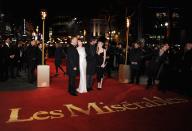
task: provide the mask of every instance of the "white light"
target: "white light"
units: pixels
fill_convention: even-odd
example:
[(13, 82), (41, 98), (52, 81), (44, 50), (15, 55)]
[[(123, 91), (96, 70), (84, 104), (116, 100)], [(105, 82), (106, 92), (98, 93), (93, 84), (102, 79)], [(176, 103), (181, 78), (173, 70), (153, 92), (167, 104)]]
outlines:
[(157, 28), (157, 25), (153, 26), (156, 28)]
[(46, 16), (47, 16), (47, 12), (45, 11), (41, 11), (41, 15), (43, 20), (45, 20)]
[(165, 26), (168, 26), (168, 22), (165, 22)]
[(32, 36), (36, 36), (36, 33), (34, 32), (33, 31)]
[(2, 12), (1, 17), (4, 17), (4, 14)]
[(115, 34), (116, 33), (115, 29), (113, 32), (112, 30), (112, 34)]
[(129, 27), (130, 23), (130, 21), (128, 17), (127, 16), (126, 23), (127, 29)]
[(163, 25), (164, 24), (161, 24), (161, 28)]

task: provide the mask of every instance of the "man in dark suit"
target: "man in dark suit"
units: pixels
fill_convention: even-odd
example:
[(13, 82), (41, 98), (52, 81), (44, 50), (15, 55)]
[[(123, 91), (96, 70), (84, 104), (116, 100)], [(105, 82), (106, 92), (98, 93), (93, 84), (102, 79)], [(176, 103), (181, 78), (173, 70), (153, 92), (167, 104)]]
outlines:
[(33, 38), (33, 40), (31, 40), (30, 44), (27, 48), (26, 51), (26, 55), (28, 70), (27, 75), (28, 73), (28, 82), (33, 84), (34, 83), (36, 79), (35, 70), (37, 66), (37, 61), (36, 63), (37, 59), (37, 51), (36, 42)]
[(15, 71), (16, 67), (16, 63), (17, 61), (16, 50), (17, 52), (16, 48), (16, 44), (11, 42), (10, 45), (10, 46), (9, 50), (10, 48), (9, 53), (9, 69), (11, 77), (12, 78), (16, 78), (16, 69)]
[(96, 66), (96, 47), (97, 39), (93, 37), (91, 38), (90, 39), (90, 43), (85, 46), (87, 47), (85, 47), (87, 58), (86, 56), (87, 64), (87, 75), (86, 73), (87, 77), (87, 91), (91, 91), (92, 90), (93, 76), (95, 72)]
[(3, 81), (9, 80), (8, 79), (9, 76), (7, 75), (9, 74), (8, 69), (10, 61), (10, 46), (11, 40), (9, 36), (8, 35), (5, 39), (5, 41), (3, 45), (2, 46), (2, 50), (1, 48), (2, 52), (2, 71), (3, 69), (2, 73), (2, 77)]
[(77, 42), (77, 38), (75, 37), (73, 37), (71, 41), (71, 43), (68, 48), (67, 51), (67, 71), (69, 78), (69, 83), (68, 90), (71, 95), (76, 96), (77, 96), (77, 94), (75, 84), (76, 82), (75, 81), (76, 77), (79, 64), (79, 55), (77, 49), (76, 51)]
[[(3, 52), (2, 54), (3, 50), (2, 51), (3, 46), (1, 42), (0, 44), (0, 64), (2, 67), (3, 63)], [(3, 68), (0, 68), (0, 81), (4, 80), (3, 79)]]

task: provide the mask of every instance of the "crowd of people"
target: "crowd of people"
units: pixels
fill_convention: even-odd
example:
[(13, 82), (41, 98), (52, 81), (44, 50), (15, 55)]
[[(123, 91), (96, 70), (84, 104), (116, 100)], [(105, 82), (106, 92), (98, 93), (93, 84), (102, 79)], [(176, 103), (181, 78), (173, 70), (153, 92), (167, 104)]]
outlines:
[[(130, 73), (130, 80), (129, 84), (135, 83), (136, 84), (140, 84), (140, 80), (142, 75), (147, 76), (146, 86), (147, 90), (155, 85), (158, 85), (159, 89), (163, 91), (170, 89), (174, 89), (178, 90), (192, 93), (192, 89), (190, 88), (192, 85), (191, 79), (192, 77), (192, 42), (188, 41), (183, 46), (177, 47), (174, 45), (165, 41), (161, 44), (154, 46), (145, 46), (141, 41), (136, 41), (131, 44), (128, 50), (128, 63), (125, 64), (130, 65), (131, 72)], [(80, 83), (77, 91), (81, 93), (86, 92), (92, 90), (92, 85), (94, 73), (96, 72), (97, 84), (97, 89), (101, 89), (103, 81), (104, 75), (111, 77), (111, 71), (114, 70), (118, 71), (119, 64), (124, 64), (125, 58), (125, 50), (121, 44), (117, 44), (114, 46), (107, 40), (98, 39), (90, 40), (89, 44), (87, 44), (83, 47), (81, 40), (74, 37), (68, 50), (67, 54), (68, 58), (69, 76), (69, 92), (73, 95), (77, 95), (75, 84), (75, 77), (76, 72), (80, 71)], [(76, 61), (76, 65), (73, 67), (74, 61)], [(73, 46), (74, 51), (70, 51)]]
[(37, 65), (43, 64), (42, 63), (42, 43), (39, 41), (33, 40), (25, 42), (26, 41), (20, 41), (13, 42), (11, 41), (11, 37), (8, 36), (4, 39), (3, 43), (0, 44), (0, 66), (1, 64), (0, 73), (0, 81), (6, 81), (11, 78), (12, 79), (18, 78), (21, 77), (21, 72), (23, 71), (27, 73), (28, 82), (30, 83), (34, 83), (36, 79), (35, 72)]
[[(159, 89), (164, 90), (172, 88), (192, 92), (191, 86), (192, 84), (191, 80), (192, 76), (192, 42), (190, 41), (186, 42), (183, 46), (177, 47), (170, 43), (166, 41), (161, 44), (154, 46), (147, 46), (143, 43), (139, 41), (132, 42), (129, 46), (128, 51), (128, 59), (127, 63), (125, 63), (125, 48), (124, 44), (120, 43), (111, 42), (104, 37), (97, 38), (95, 37), (91, 37), (88, 42), (88, 44), (83, 44), (82, 40), (77, 37), (73, 37), (68, 45), (65, 50), (61, 43), (56, 43), (54, 52), (55, 68), (55, 76), (59, 76), (59, 68), (63, 74), (69, 76), (68, 90), (71, 95), (75, 96), (79, 93), (84, 93), (93, 90), (93, 81), (95, 74), (97, 81), (97, 89), (101, 90), (102, 88), (104, 76), (109, 76), (106, 78), (111, 78), (112, 71), (118, 72), (118, 68), (120, 64), (125, 64), (130, 65), (131, 72), (130, 76), (130, 83), (140, 84), (140, 80), (142, 75), (147, 76), (146, 87), (148, 89), (158, 84)], [(13, 78), (20, 77), (21, 70), (27, 71), (27, 78), (30, 83), (34, 83), (36, 80), (36, 76), (35, 71), (38, 65), (42, 64), (42, 45), (41, 41), (32, 40), (27, 42), (19, 41), (15, 42), (11, 42), (10, 37), (6, 37), (0, 45), (0, 81), (7, 81), (10, 77)], [(64, 70), (62, 66), (64, 58), (66, 61), (67, 71)], [(80, 79), (78, 88), (76, 86), (76, 78), (79, 74)], [(45, 65), (46, 63), (46, 54), (45, 56)], [(65, 57), (62, 55), (65, 54)]]
[(148, 89), (149, 88), (154, 86), (152, 85), (158, 85), (159, 89), (163, 91), (165, 91), (168, 89), (174, 89), (187, 92), (192, 93), (192, 84), (191, 80), (192, 76), (192, 42), (190, 41), (186, 42), (183, 46), (179, 47), (176, 47), (172, 44), (166, 41), (161, 44), (152, 48), (150, 47), (143, 46), (143, 44), (139, 42), (134, 42), (132, 46), (129, 50), (129, 62), (131, 70), (131, 82), (129, 83), (134, 83), (138, 84), (140, 79), (140, 76), (143, 74), (147, 76), (147, 84), (146, 88)]

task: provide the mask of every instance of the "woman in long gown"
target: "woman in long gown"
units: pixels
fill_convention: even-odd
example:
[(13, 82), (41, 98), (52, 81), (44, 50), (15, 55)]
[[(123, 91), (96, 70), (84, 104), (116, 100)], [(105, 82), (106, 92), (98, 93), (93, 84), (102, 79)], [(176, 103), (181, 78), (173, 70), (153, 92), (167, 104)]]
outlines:
[(101, 89), (102, 89), (103, 80), (104, 76), (104, 69), (106, 65), (106, 51), (103, 47), (104, 43), (102, 41), (98, 41), (96, 54), (97, 58), (96, 70), (97, 76), (97, 81), (98, 87), (96, 88), (100, 90)]
[(85, 48), (83, 47), (82, 42), (81, 40), (78, 40), (78, 45), (77, 50), (79, 54), (79, 64), (80, 74), (80, 78), (79, 87), (77, 89), (78, 92), (81, 93), (85, 93), (87, 92), (86, 81), (86, 69), (87, 65), (86, 56)]

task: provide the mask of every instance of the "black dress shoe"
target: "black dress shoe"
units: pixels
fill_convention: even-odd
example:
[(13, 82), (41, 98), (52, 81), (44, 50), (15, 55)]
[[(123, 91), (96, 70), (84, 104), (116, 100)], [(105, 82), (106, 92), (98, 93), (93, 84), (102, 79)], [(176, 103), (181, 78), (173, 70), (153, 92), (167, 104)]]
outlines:
[(77, 96), (77, 93), (71, 92), (69, 93), (73, 96)]
[(93, 89), (92, 88), (88, 88), (87, 91), (92, 91)]
[(69, 93), (73, 96), (77, 96), (77, 92), (75, 91), (69, 91)]

